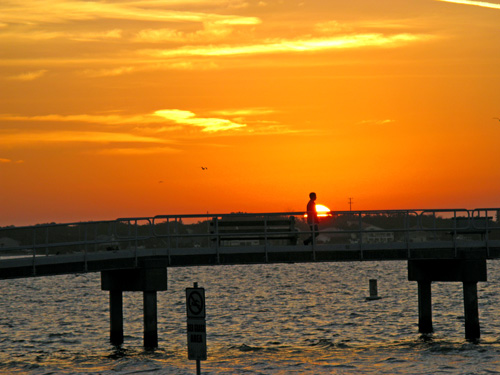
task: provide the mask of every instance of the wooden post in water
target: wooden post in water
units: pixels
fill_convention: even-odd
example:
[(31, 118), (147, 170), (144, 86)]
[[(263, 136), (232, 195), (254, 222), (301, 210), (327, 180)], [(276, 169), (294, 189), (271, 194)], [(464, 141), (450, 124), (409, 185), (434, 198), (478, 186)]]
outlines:
[(124, 336), (123, 329), (123, 300), (122, 291), (116, 290), (110, 290), (109, 295), (110, 293), (110, 341), (112, 345), (119, 346), (123, 343)]
[(432, 306), (431, 285), (431, 281), (418, 281), (418, 305), (419, 321), (418, 319), (419, 332), (425, 334), (433, 332), (432, 315)]
[(467, 340), (472, 341), (478, 340), (480, 338), (480, 334), (479, 313), (477, 291), (477, 282), (463, 282), (464, 305), (465, 319), (465, 336)]
[(369, 297), (366, 297), (366, 300), (377, 300), (381, 298), (378, 295), (377, 279), (370, 279), (369, 282)]

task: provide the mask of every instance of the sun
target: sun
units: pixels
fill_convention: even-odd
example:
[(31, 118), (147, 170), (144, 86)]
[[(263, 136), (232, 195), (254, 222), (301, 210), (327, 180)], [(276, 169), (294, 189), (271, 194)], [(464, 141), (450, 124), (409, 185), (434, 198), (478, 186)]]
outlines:
[(331, 211), (329, 208), (324, 205), (320, 204), (316, 204), (315, 206), (318, 214), (318, 217), (327, 217), (332, 216)]
[[(317, 214), (317, 217), (330, 217), (332, 216), (331, 211), (327, 206), (320, 204), (316, 204), (315, 206)], [(307, 218), (307, 213), (303, 216), (306, 218)]]

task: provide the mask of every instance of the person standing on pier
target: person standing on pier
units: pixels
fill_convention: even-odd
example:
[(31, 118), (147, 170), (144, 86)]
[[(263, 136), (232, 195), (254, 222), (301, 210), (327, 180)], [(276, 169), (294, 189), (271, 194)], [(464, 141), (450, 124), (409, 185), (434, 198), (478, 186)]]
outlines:
[(303, 241), (304, 245), (307, 245), (312, 242), (315, 243), (315, 238), (319, 235), (318, 220), (318, 216), (315, 202), (317, 198), (316, 193), (312, 192), (308, 195), (310, 199), (307, 205), (307, 221), (311, 230), (311, 236)]

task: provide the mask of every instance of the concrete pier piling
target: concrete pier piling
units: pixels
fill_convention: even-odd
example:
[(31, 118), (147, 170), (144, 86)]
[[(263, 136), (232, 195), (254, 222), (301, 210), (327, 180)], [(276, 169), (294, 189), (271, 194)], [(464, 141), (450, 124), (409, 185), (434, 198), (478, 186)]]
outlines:
[(431, 286), (431, 282), (427, 281), (418, 281), (418, 306), (419, 320), (418, 322), (419, 332), (424, 334), (433, 333), (432, 312), (432, 305)]
[(144, 312), (144, 346), (147, 348), (154, 348), (158, 346), (158, 333), (157, 327), (158, 323), (157, 310), (157, 291), (167, 290), (167, 268), (157, 261), (150, 261), (144, 260), (139, 266), (140, 268), (123, 269), (104, 271), (101, 272), (101, 289), (110, 292), (110, 340), (112, 344), (118, 346), (123, 344), (123, 299), (122, 295), (124, 291), (128, 291), (143, 292)]
[(119, 346), (123, 344), (124, 337), (123, 326), (123, 295), (122, 291), (116, 290), (111, 290), (110, 293), (110, 341), (112, 345)]
[(465, 322), (465, 335), (467, 340), (472, 341), (476, 340), (480, 338), (480, 334), (479, 313), (477, 291), (477, 282), (464, 282), (463, 285), (464, 302)]
[(486, 259), (466, 259), (421, 259), (408, 261), (408, 275), (409, 281), (418, 281), (418, 301), (419, 323), (419, 332), (424, 333), (430, 333), (433, 331), (432, 322), (432, 309), (431, 284), (433, 281), (456, 282), (463, 282), (463, 288), (464, 307), (465, 317), (465, 338), (470, 341), (474, 341), (480, 339), (480, 331), (477, 289), (477, 282), (482, 281), (487, 281), (487, 274)]
[(147, 348), (154, 348), (158, 346), (157, 319), (157, 295), (156, 291), (145, 291), (143, 296), (144, 302), (144, 346)]

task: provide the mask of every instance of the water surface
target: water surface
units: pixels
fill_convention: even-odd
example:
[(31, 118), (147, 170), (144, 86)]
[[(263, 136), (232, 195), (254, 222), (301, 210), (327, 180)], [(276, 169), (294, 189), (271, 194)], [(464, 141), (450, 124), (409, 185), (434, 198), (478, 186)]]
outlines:
[[(143, 343), (142, 293), (124, 292), (124, 321), (125, 341), (122, 347), (116, 348), (109, 344), (109, 294), (100, 290), (100, 273), (0, 281), (0, 374), (47, 374), (195, 374), (195, 363), (187, 360), (185, 290), (196, 282), (206, 289), (208, 348), (208, 360), (202, 363), (202, 374), (500, 374), (500, 305), (499, 262), (488, 262), (488, 282), (478, 284), (480, 316), (482, 339), (477, 343), (469, 343), (464, 338), (464, 321), (461, 283), (433, 283), (433, 320), (435, 333), (428, 336), (418, 335), (417, 284), (407, 281), (406, 262), (369, 262), (169, 268), (169, 290), (158, 294), (158, 319), (159, 349), (145, 351)], [(369, 280), (377, 278), (380, 300), (367, 301)]]

